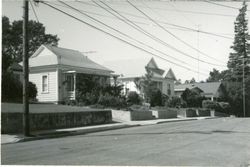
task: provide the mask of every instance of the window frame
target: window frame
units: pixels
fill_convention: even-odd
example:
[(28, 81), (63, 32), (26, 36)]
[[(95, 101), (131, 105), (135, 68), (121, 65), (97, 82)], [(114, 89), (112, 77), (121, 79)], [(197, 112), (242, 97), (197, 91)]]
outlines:
[[(42, 81), (41, 88), (41, 92), (44, 93), (49, 93), (49, 75), (47, 74), (43, 74), (42, 76), (42, 80), (41, 83)], [(43, 81), (44, 77), (47, 77), (47, 83), (46, 81), (47, 86), (47, 90), (44, 90), (44, 79)]]

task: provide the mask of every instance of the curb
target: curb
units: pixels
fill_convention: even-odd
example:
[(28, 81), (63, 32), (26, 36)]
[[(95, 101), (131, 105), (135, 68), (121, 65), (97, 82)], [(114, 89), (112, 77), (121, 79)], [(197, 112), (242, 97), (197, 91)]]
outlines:
[(53, 132), (51, 132), (43, 134), (38, 134), (34, 136), (30, 137), (24, 137), (20, 138), (17, 142), (2, 143), (2, 145), (9, 144), (17, 143), (22, 142), (32, 141), (36, 140), (47, 139), (57, 138), (69, 136), (74, 136), (84, 134), (99, 132), (103, 131), (120, 129), (134, 127), (143, 126), (161, 124), (166, 123), (177, 122), (188, 121), (201, 120), (208, 119), (212, 119), (221, 118), (219, 117), (207, 117), (202, 119), (196, 118), (185, 119), (175, 120), (165, 120), (153, 123), (149, 123), (145, 124), (141, 123), (133, 124), (126, 124), (126, 123), (121, 125), (107, 126), (94, 128), (90, 128), (78, 130), (65, 130)]
[[(113, 130), (127, 128), (139, 126), (142, 126), (138, 124), (134, 125), (129, 125), (125, 124), (123, 125), (114, 126), (106, 127), (102, 127), (94, 128), (78, 130), (66, 131), (61, 131), (53, 133), (45, 134), (46, 135), (41, 134), (33, 137), (28, 137), (22, 138), (18, 141), (15, 143), (22, 142), (33, 141), (35, 140), (48, 139), (64, 137), (69, 136), (74, 136), (84, 134), (93, 133), (102, 131)], [(5, 144), (9, 144), (11, 143), (7, 143)]]

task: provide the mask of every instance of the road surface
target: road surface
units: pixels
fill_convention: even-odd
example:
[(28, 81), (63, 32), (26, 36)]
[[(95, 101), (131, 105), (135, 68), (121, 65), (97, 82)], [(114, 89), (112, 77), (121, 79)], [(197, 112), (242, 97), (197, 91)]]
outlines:
[(185, 166), (183, 165), (196, 166), (246, 166), (250, 164), (250, 118), (220, 118), (214, 119), (179, 122), (167, 123), (129, 128), (81, 135), (50, 139), (46, 139), (19, 143), (2, 145), (1, 156), (2, 160), (2, 164), (36, 165), (138, 165), (142, 166), (151, 165), (165, 165)]

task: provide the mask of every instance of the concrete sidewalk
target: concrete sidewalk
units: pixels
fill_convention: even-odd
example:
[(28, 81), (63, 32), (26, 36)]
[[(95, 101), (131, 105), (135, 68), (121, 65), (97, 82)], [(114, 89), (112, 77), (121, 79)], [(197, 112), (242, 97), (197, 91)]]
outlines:
[(7, 144), (25, 141), (29, 141), (42, 139), (59, 137), (76, 135), (90, 133), (102, 131), (118, 129), (131, 127), (140, 126), (152, 125), (156, 124), (172, 122), (183, 121), (199, 120), (217, 118), (215, 117), (192, 117), (190, 118), (183, 118), (163, 119), (148, 120), (142, 121), (132, 121), (120, 123), (116, 123), (101, 125), (89, 126), (83, 127), (69, 128), (65, 129), (45, 130), (32, 132), (32, 137), (25, 137), (21, 134), (2, 134), (1, 137), (1, 144)]

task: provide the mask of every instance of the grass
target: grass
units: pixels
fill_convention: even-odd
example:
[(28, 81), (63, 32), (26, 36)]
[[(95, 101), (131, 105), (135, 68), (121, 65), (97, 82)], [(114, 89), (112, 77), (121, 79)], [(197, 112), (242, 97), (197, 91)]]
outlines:
[[(74, 112), (91, 111), (100, 111), (104, 109), (95, 109), (86, 107), (72, 106), (63, 105), (49, 104), (29, 104), (29, 109), (30, 113), (40, 113), (57, 112)], [(1, 103), (1, 112), (19, 112), (17, 113), (23, 112), (23, 104), (19, 103)]]

